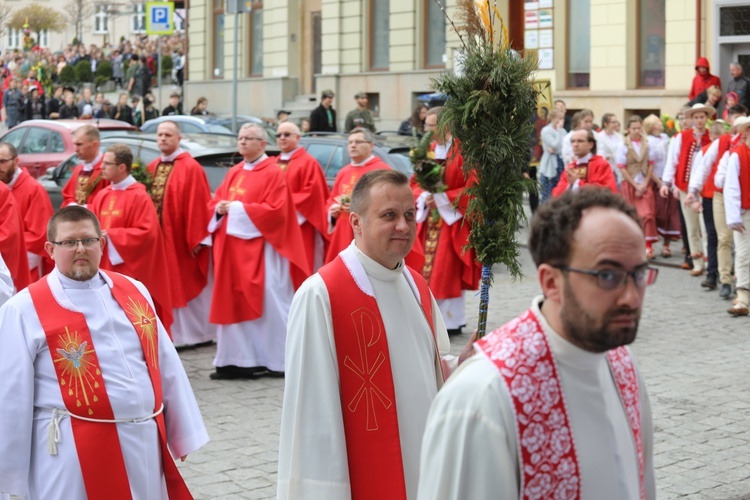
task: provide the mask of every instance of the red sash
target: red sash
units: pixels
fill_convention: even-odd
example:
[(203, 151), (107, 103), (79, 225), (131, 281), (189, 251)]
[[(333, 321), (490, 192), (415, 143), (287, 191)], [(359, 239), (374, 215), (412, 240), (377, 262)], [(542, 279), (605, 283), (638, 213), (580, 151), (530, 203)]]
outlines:
[[(359, 288), (345, 262), (340, 255), (318, 271), (328, 290), (337, 355), (341, 396), (352, 500), (406, 500), (406, 491), (397, 415), (395, 392), (385, 329), (377, 302), (374, 297), (365, 293)], [(421, 305), (434, 336), (431, 296), (426, 281), (413, 270), (409, 270), (419, 293)]]
[[(556, 364), (545, 334), (534, 313), (530, 310), (478, 341), (476, 345), (499, 370), (512, 401), (515, 414), (521, 476), (521, 499), (560, 498), (581, 498), (580, 470), (570, 421)], [(624, 346), (608, 351), (607, 357), (634, 439), (638, 463), (641, 498), (645, 500), (644, 460), (641, 430), (641, 411), (638, 381), (632, 360)]]
[[(115, 420), (109, 400), (101, 368), (84, 315), (61, 306), (53, 296), (47, 278), (28, 287), (36, 311), (45, 333), (66, 409), (70, 414), (97, 420)], [(85, 421), (71, 416), (71, 426), (87, 495), (90, 500), (109, 499), (132, 499), (130, 487), (118, 437), (116, 423)], [(162, 387), (159, 369), (158, 344), (158, 329), (155, 315), (148, 301), (131, 281), (117, 273), (102, 271), (113, 281), (112, 294), (133, 325), (139, 337), (154, 391), (155, 412), (162, 407)], [(159, 434), (163, 470), (170, 499), (193, 499), (167, 448), (164, 414), (160, 413), (155, 419)]]

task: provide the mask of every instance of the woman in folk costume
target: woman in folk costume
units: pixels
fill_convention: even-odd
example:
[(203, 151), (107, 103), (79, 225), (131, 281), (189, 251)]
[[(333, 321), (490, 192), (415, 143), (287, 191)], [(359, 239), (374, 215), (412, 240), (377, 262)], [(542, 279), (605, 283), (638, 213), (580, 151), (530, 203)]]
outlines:
[(657, 194), (662, 184), (662, 177), (666, 163), (670, 139), (668, 135), (663, 132), (664, 128), (660, 118), (652, 114), (643, 119), (643, 131), (647, 138), (650, 153), (655, 161), (652, 176), (652, 185), (655, 192), (655, 215), (658, 234), (662, 236), (663, 242), (661, 256), (665, 258), (671, 257), (670, 241), (680, 240), (681, 235), (681, 229), (679, 201), (673, 197), (663, 198)]
[(641, 220), (645, 235), (646, 243), (646, 255), (648, 259), (654, 259), (653, 242), (658, 240), (656, 228), (654, 193), (651, 185), (654, 166), (653, 156), (650, 152), (648, 140), (642, 137), (643, 130), (641, 117), (633, 114), (628, 121), (628, 135), (617, 149), (616, 162), (622, 174), (621, 193), (636, 209)]

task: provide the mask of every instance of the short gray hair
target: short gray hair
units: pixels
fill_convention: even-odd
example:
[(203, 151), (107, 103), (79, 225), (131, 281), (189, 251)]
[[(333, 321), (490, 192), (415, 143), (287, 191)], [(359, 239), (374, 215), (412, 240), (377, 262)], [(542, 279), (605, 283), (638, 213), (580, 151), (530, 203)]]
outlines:
[(267, 142), (269, 138), (268, 134), (265, 128), (259, 124), (255, 123), (245, 123), (240, 127), (240, 131), (250, 129), (255, 129), (259, 133), (261, 138)]
[(351, 135), (359, 133), (363, 134), (365, 140), (369, 143), (375, 143), (375, 136), (373, 132), (368, 129), (360, 127), (358, 127), (351, 130), (348, 135), (350, 137)]

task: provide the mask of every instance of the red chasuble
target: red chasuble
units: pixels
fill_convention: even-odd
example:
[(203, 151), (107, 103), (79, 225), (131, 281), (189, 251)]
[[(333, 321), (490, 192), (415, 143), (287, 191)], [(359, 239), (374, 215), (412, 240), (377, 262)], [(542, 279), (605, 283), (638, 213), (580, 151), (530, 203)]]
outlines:
[(41, 256), (41, 275), (38, 267), (31, 269), (31, 282), (35, 281), (52, 270), (55, 263), (50, 259), (44, 248), (44, 244), (47, 240), (46, 235), (47, 223), (54, 212), (49, 196), (41, 184), (26, 171), (22, 169), (11, 190), (23, 219), (26, 250), (30, 253)]
[(86, 205), (92, 202), (96, 194), (111, 183), (101, 177), (101, 166), (102, 157), (90, 173), (84, 172), (82, 164), (75, 167), (71, 177), (63, 188), (62, 193), (63, 198), (62, 203), (63, 207), (71, 204)]
[[(596, 185), (608, 188), (613, 192), (617, 194), (618, 190), (615, 176), (608, 161), (602, 157), (597, 155), (593, 155), (587, 164), (576, 165), (575, 161), (566, 167), (566, 170), (574, 168), (579, 169), (583, 172), (583, 176), (578, 183), (579, 187), (583, 187), (589, 185)], [(567, 190), (569, 185), (566, 173), (563, 172), (557, 185), (552, 191), (552, 196), (559, 196)]]
[(173, 321), (169, 279), (164, 240), (153, 203), (143, 184), (135, 183), (124, 190), (114, 190), (111, 185), (101, 191), (89, 206), (100, 222), (102, 230), (107, 231), (107, 238), (125, 262), (116, 265), (112, 264), (109, 257), (108, 245), (105, 246), (100, 268), (115, 271), (140, 281), (146, 286), (154, 301), (157, 313), (168, 332)]
[(6, 184), (0, 182), (0, 252), (9, 270), (17, 291), (20, 291), (28, 286), (30, 282), (30, 278), (24, 233), (24, 227), (23, 218), (15, 198)]
[[(303, 236), (304, 246), (311, 272), (315, 272), (314, 266), (316, 233), (321, 234), (326, 244), (328, 239), (328, 223), (325, 210), (326, 203), (329, 197), (329, 191), (323, 171), (316, 159), (306, 152), (304, 148), (298, 148), (286, 164), (277, 158), (278, 165), (286, 174), (286, 179), (296, 210), (305, 217), (306, 222), (300, 226)], [(295, 281), (300, 278), (296, 276)]]
[[(530, 310), (475, 343), (477, 348), (497, 367), (508, 391), (513, 406), (519, 451), (520, 489), (523, 500), (554, 498), (577, 499), (581, 497), (580, 468), (563, 389), (554, 357), (543, 329), (534, 313)], [(633, 436), (638, 464), (641, 498), (645, 500), (644, 467), (644, 454), (641, 430), (641, 405), (637, 375), (630, 355), (624, 346), (607, 352), (607, 359)]]
[[(406, 493), (395, 392), (385, 327), (375, 297), (365, 293), (354, 280), (352, 272), (341, 255), (320, 269), (319, 273), (327, 288), (330, 304), (339, 377), (351, 494), (352, 500), (406, 500)], [(418, 292), (418, 300), (434, 334), (431, 296), (426, 282), (416, 272), (407, 269)]]
[[(205, 249), (193, 257), (192, 252), (208, 235), (209, 215), (206, 208), (211, 199), (207, 177), (201, 165), (187, 153), (183, 153), (176, 157), (164, 181), (158, 212), (165, 239), (165, 243), (172, 304), (173, 308), (185, 308), (188, 302), (198, 296), (207, 284), (209, 257), (209, 250)], [(148, 165), (149, 174), (154, 176), (162, 160), (158, 159)]]
[[(468, 242), (470, 226), (463, 218), (448, 226), (442, 218), (438, 221), (436, 246), (432, 257), (427, 256), (425, 264), (421, 269), (422, 274), (429, 277), (428, 282), (435, 299), (444, 299), (460, 297), (463, 290), (477, 290), (482, 266), (476, 259), (475, 250), (463, 250)], [(454, 140), (445, 165), (443, 180), (447, 189), (445, 193), (459, 212), (465, 215), (468, 204), (468, 196), (462, 194), (470, 184), (463, 171), (463, 158), (459, 151), (458, 143)], [(433, 245), (430, 229), (430, 214), (428, 220), (419, 224), (417, 238), (428, 255), (428, 245)], [(423, 192), (412, 175), (411, 184), (416, 199)], [(430, 148), (434, 150), (436, 142)]]
[[(130, 500), (131, 493), (116, 424), (101, 421), (115, 419), (106, 388), (101, 366), (84, 315), (61, 306), (54, 297), (46, 278), (31, 285), (29, 291), (40, 322), (44, 330), (66, 410), (71, 414), (71, 426), (87, 495), (90, 500)], [(119, 274), (104, 271), (114, 284), (111, 289), (114, 298), (129, 318), (140, 341), (154, 392), (156, 420), (160, 443), (163, 469), (169, 498), (182, 500), (193, 499), (169, 452), (164, 414), (160, 412), (162, 405), (162, 383), (159, 369), (158, 346), (158, 329), (155, 315), (148, 301), (131, 281)]]
[(262, 316), (265, 284), (264, 244), (268, 241), (278, 253), (289, 261), (293, 284), (295, 289), (301, 285), (303, 281), (294, 281), (295, 276), (302, 280), (311, 273), (305, 253), (294, 204), (286, 182), (285, 175), (276, 165), (276, 158), (271, 157), (259, 163), (251, 170), (244, 170), (244, 161), (231, 168), (209, 205), (210, 213), (214, 215), (216, 205), (223, 200), (242, 202), (245, 212), (263, 236), (250, 239), (243, 239), (227, 235), (228, 220), (224, 220), (214, 233), (213, 247), (215, 279), (209, 321), (215, 324), (233, 324), (257, 319)]

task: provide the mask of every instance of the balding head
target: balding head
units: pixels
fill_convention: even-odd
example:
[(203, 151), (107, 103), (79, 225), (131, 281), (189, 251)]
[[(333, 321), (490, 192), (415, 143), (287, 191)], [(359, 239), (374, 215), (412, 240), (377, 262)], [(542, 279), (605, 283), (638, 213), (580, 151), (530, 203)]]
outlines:
[(157, 128), (157, 144), (161, 152), (165, 156), (169, 156), (175, 152), (179, 147), (181, 136), (179, 126), (174, 121), (168, 120), (159, 124)]
[(276, 134), (277, 144), (282, 152), (285, 153), (291, 152), (299, 147), (300, 135), (300, 130), (296, 124), (289, 122), (283, 122), (278, 126)]

